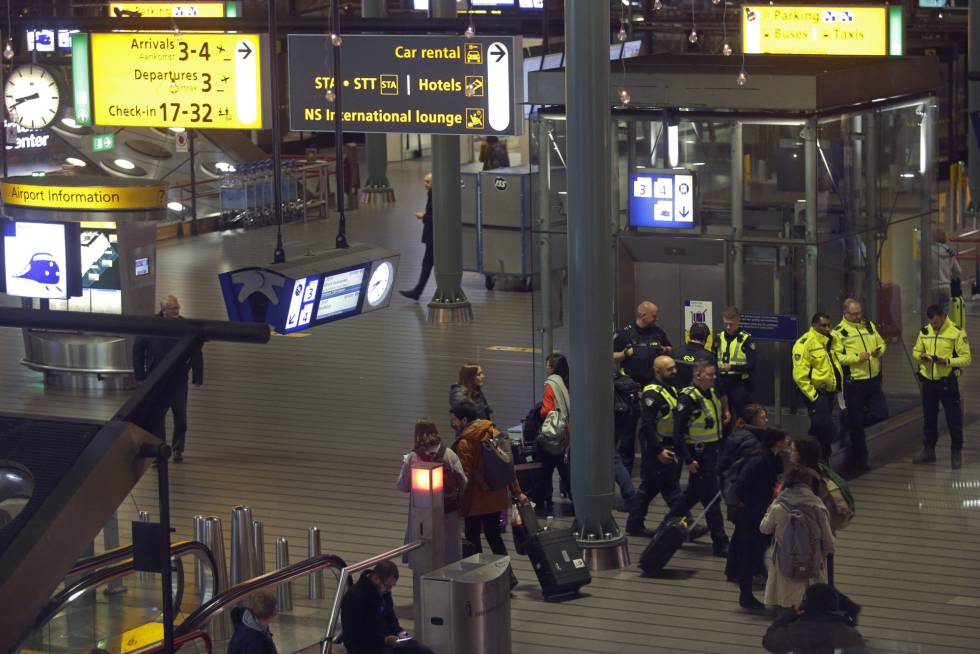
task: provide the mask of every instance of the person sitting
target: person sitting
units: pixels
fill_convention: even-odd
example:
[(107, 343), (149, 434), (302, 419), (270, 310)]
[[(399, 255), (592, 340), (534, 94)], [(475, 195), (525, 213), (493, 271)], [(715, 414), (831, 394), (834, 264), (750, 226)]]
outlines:
[(234, 634), (228, 645), (227, 654), (276, 654), (277, 652), (269, 626), (269, 622), (277, 615), (277, 598), (273, 592), (263, 590), (255, 593), (251, 598), (247, 607), (235, 607), (231, 613), (231, 618), (234, 629)]
[(868, 651), (862, 636), (840, 612), (838, 593), (829, 584), (817, 583), (808, 587), (799, 606), (787, 611), (769, 627), (762, 641), (763, 647), (774, 654), (820, 654), (832, 652), (844, 654), (862, 654)]
[(381, 561), (372, 569), (364, 571), (357, 582), (345, 594), (341, 603), (341, 619), (343, 634), (343, 642), (348, 654), (390, 654), (394, 652), (409, 654), (433, 654), (432, 650), (407, 634), (400, 626), (394, 608), (391, 591), (398, 581), (399, 573), (397, 566), (390, 561)]

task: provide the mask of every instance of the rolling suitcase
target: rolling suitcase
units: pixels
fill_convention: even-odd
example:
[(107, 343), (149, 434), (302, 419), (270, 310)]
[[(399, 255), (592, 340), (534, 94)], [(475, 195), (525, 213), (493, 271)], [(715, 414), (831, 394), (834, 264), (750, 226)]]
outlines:
[(578, 594), (581, 587), (591, 582), (591, 574), (571, 529), (551, 529), (530, 535), (527, 542), (527, 552), (542, 590), (545, 600), (553, 600)]
[(707, 511), (721, 498), (721, 492), (719, 491), (700, 515), (689, 526), (685, 518), (674, 518), (659, 527), (641, 555), (639, 564), (644, 576), (655, 576), (661, 573), (663, 569), (673, 556), (688, 539), (689, 529), (705, 519)]

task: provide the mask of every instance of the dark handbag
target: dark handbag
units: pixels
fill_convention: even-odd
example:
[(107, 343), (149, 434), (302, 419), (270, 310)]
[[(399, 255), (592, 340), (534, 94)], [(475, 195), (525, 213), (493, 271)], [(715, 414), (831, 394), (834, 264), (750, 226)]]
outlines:
[(491, 437), (483, 441), (482, 447), (484, 479), (489, 490), (499, 490), (507, 487), (516, 478), (516, 473), (510, 453), (502, 451), (498, 446), (495, 438)]

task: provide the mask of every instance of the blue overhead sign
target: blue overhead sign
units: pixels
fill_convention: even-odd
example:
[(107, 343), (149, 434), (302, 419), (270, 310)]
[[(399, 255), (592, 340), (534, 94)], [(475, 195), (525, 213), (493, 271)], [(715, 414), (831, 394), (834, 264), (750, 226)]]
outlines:
[(690, 229), (696, 227), (695, 214), (695, 176), (689, 172), (658, 171), (631, 174), (630, 183), (629, 223), (631, 227), (656, 227), (678, 229)]
[(753, 336), (758, 341), (794, 341), (799, 337), (798, 321), (795, 316), (788, 315), (761, 313), (741, 313), (741, 328)]

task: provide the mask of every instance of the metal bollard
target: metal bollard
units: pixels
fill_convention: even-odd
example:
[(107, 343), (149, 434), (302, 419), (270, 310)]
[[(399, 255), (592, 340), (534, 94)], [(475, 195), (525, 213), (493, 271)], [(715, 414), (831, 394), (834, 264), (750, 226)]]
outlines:
[[(217, 579), (212, 580), (212, 593), (204, 597), (203, 590), (207, 584), (202, 570), (202, 582), (198, 589), (201, 594), (201, 603), (212, 600), (214, 594), (219, 593), (227, 588), (227, 568), (222, 525), (218, 517), (210, 516), (203, 518), (200, 541), (209, 548), (215, 561), (217, 572)], [(220, 615), (213, 618), (207, 626), (207, 630), (214, 641), (222, 641), (230, 638), (231, 632), (230, 613), (224, 610)]]
[[(152, 573), (144, 572), (138, 572), (137, 577), (138, 581), (141, 585), (146, 584), (152, 584), (154, 576)], [(150, 516), (148, 511), (138, 511), (137, 518), (138, 522), (150, 522)]]
[[(276, 590), (277, 596), (277, 606), (279, 612), (291, 611), (293, 607), (291, 581), (278, 585)], [(281, 569), (289, 565), (289, 557), (288, 542), (286, 538), (281, 537), (276, 539), (275, 548), (275, 564), (277, 569)]]
[[(324, 599), (323, 571), (321, 570), (309, 575), (309, 581), (308, 596), (310, 600)], [(321, 547), (320, 532), (318, 528), (314, 526), (309, 529), (308, 536), (308, 557), (311, 558), (321, 554)]]
[(265, 573), (264, 538), (264, 530), (263, 523), (259, 521), (252, 521), (252, 528), (253, 559), (254, 565), (254, 576), (258, 576)]
[(250, 508), (246, 506), (237, 506), (232, 510), (231, 539), (231, 571), (229, 583), (235, 585), (254, 576), (254, 547), (252, 535), (252, 516)]
[[(192, 539), (208, 546), (205, 536), (205, 525), (206, 517), (199, 515), (193, 516), (192, 529)], [(205, 582), (206, 584), (204, 567), (201, 561), (195, 557), (195, 588), (198, 598), (203, 597)]]

